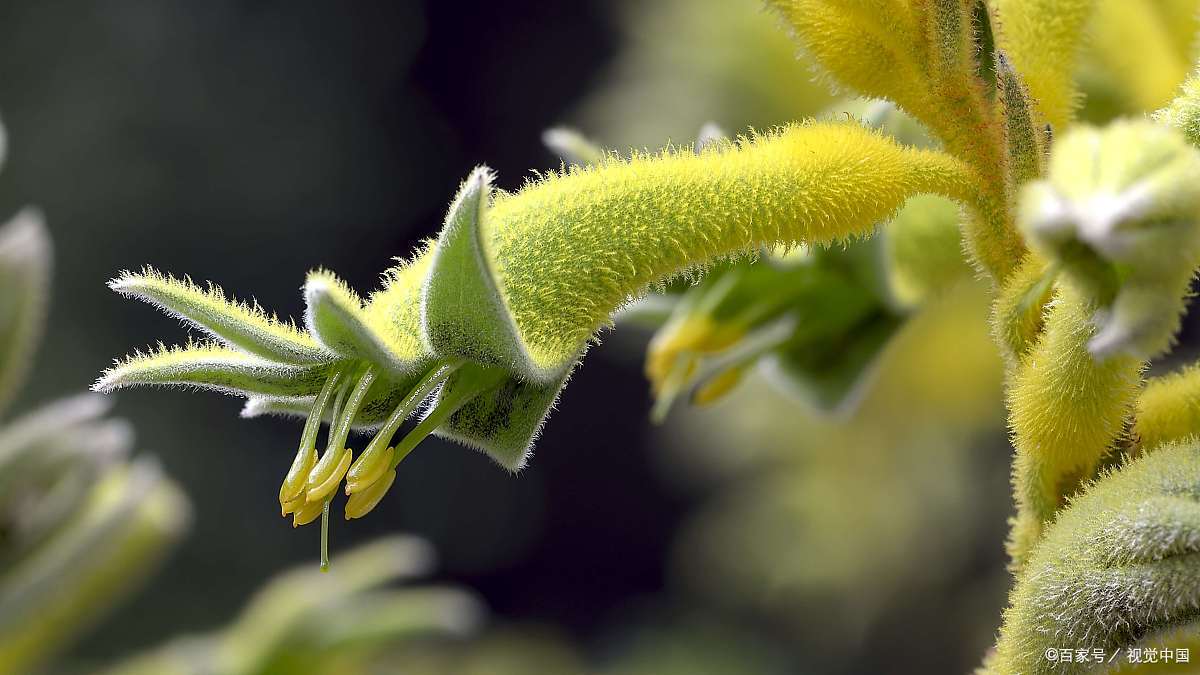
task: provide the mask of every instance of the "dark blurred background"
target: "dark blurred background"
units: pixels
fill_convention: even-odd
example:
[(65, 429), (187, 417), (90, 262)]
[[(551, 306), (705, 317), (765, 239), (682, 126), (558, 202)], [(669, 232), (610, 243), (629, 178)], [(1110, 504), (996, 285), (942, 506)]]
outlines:
[[(53, 314), (27, 404), (86, 387), (111, 358), (153, 340), (183, 340), (186, 330), (144, 306), (122, 301), (103, 286), (116, 271), (146, 264), (216, 282), (287, 317), (302, 314), (300, 287), (306, 270), (326, 265), (365, 293), (395, 256), (406, 255), (419, 238), (434, 235), (457, 184), (477, 163), (492, 165), (505, 188), (517, 189), (532, 169), (556, 166), (538, 138), (590, 87), (615, 47), (606, 2), (214, 2), (113, 1), (5, 3), (0, 13), (0, 107), (12, 141), (0, 195), (7, 210), (30, 202), (45, 209), (58, 248)], [(647, 389), (635, 367), (625, 367), (600, 349), (579, 373), (539, 446), (537, 461), (516, 480), (474, 452), (430, 441), (406, 463), (392, 497), (369, 519), (333, 525), (335, 549), (395, 528), (427, 535), (440, 551), (446, 576), (477, 588), (498, 613), (550, 621), (587, 632), (629, 598), (661, 588), (663, 552), (683, 504), (652, 477), (645, 445)], [(239, 421), (237, 399), (140, 390), (123, 394), (117, 411), (136, 422), (142, 447), (158, 455), (196, 503), (194, 532), (150, 589), (80, 648), (87, 654), (112, 655), (176, 632), (221, 623), (270, 572), (317, 555), (316, 530), (294, 531), (277, 513), (276, 486), (293, 453), (299, 427), (287, 420)]]
[[(10, 156), (0, 180), (0, 206), (8, 213), (29, 202), (44, 209), (58, 249), (51, 325), (22, 408), (87, 387), (112, 358), (156, 340), (184, 341), (188, 330), (143, 305), (122, 301), (103, 286), (119, 270), (147, 265), (220, 285), (290, 317), (302, 314), (300, 287), (306, 270), (325, 265), (366, 293), (390, 262), (436, 231), (458, 182), (479, 162), (497, 169), (501, 187), (516, 190), (531, 172), (559, 165), (539, 142), (543, 128), (567, 121), (612, 70), (623, 39), (612, 1), (314, 2), (139, 0), (31, 0), (0, 5), (0, 110), (10, 136)], [(549, 625), (588, 648), (603, 649), (614, 627), (696, 607), (678, 599), (669, 577), (671, 544), (684, 517), (704, 496), (668, 475), (646, 416), (651, 404), (636, 348), (611, 340), (593, 350), (560, 401), (529, 468), (514, 479), (474, 451), (429, 441), (405, 462), (391, 494), (369, 519), (332, 524), (333, 549), (399, 529), (429, 537), (441, 555), (440, 579), (469, 586), (504, 620)], [(77, 646), (75, 659), (101, 661), (177, 633), (219, 626), (271, 573), (299, 562), (317, 564), (317, 530), (293, 530), (278, 514), (276, 494), (300, 433), (295, 421), (238, 419), (239, 400), (171, 391), (121, 393), (117, 412), (136, 423), (142, 448), (157, 455), (194, 501), (194, 530), (149, 587)], [(879, 673), (904, 662), (916, 672), (960, 672), (974, 664), (991, 637), (988, 625), (948, 653), (938, 646), (959, 641), (960, 616), (945, 615), (978, 579), (1000, 579), (967, 600), (994, 623), (1003, 597), (1003, 520), (1007, 507), (1006, 447), (993, 436), (964, 449), (993, 457), (973, 498), (995, 505), (975, 515), (986, 531), (966, 540), (966, 561), (947, 571), (947, 583), (898, 593), (865, 631), (862, 656), (830, 671)], [(820, 649), (820, 636), (736, 611), (727, 619), (799, 663), (804, 649)], [(715, 116), (700, 99), (671, 100), (700, 121)], [(605, 108), (593, 106), (579, 118), (601, 127)], [(841, 605), (836, 594), (812, 603), (815, 612)], [(783, 119), (723, 119), (731, 128)], [(632, 131), (627, 144), (649, 143)]]

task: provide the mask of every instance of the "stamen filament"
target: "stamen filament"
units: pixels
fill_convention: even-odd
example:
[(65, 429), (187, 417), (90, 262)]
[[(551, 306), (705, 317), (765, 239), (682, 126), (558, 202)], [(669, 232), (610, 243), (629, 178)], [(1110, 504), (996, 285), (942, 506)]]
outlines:
[(425, 375), (394, 410), (349, 470), (346, 489), (347, 494), (352, 494), (361, 490), (375, 482), (389, 468), (392, 457), (386, 457), (392, 438), (403, 423), (430, 394), (464, 363), (461, 359), (437, 365)]
[(433, 410), (395, 446), (395, 453), (388, 468), (393, 469), (425, 438), (444, 423), (448, 418), (475, 397), (495, 386), (504, 378), (504, 372), (498, 369), (488, 368), (476, 368), (469, 371), (462, 371), (463, 379), (455, 382), (457, 386), (440, 399)]
[(338, 387), (342, 382), (344, 375), (344, 371), (337, 371), (327, 380), (315, 399), (312, 410), (306, 421), (302, 434), (301, 447), (310, 447), (315, 448), (317, 439), (322, 423), (325, 410), (335, 390), (341, 391)]
[(362, 376), (346, 400), (344, 406), (336, 412), (334, 423), (328, 439), (326, 451), (308, 477), (306, 485), (306, 500), (311, 503), (321, 501), (336, 489), (351, 464), (352, 452), (345, 445), (352, 423), (376, 376), (374, 369), (368, 369)]
[(375, 369), (369, 368), (358, 381), (357, 385), (351, 393), (339, 415), (335, 420), (336, 426), (331, 435), (328, 444), (328, 448), (340, 448), (344, 446), (354, 420), (370, 388), (373, 384), (377, 376)]
[(315, 399), (304, 428), (297, 453), (280, 489), (279, 499), (285, 516), (296, 508), (288, 508), (302, 497), (308, 476), (317, 460), (316, 439), (320, 429), (325, 410), (334, 391), (344, 375), (340, 371), (334, 373), (325, 383)]

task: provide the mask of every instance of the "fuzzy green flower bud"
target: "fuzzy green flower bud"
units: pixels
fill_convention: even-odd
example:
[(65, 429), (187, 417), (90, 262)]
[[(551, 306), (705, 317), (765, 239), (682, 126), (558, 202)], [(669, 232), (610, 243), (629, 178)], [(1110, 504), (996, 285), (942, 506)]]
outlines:
[(987, 664), (986, 673), (1073, 673), (1094, 672), (1089, 663), (1053, 663), (1044, 658), (1047, 648), (1098, 648), (1110, 653), (1136, 645), (1144, 638), (1190, 624), (1200, 609), (1200, 568), (1194, 562), (1200, 551), (1200, 448), (1194, 438), (1178, 444), (1169, 444), (1099, 479), (1060, 513), (1034, 551), (1012, 594), (996, 651)]
[(1098, 360), (1121, 352), (1145, 359), (1161, 354), (1170, 346), (1178, 329), (1188, 283), (1200, 259), (1200, 156), (1176, 131), (1141, 121), (1118, 122), (1104, 129), (1078, 128), (1059, 139), (1051, 158), (1048, 178), (1028, 185), (1021, 194), (1019, 222), (1033, 249), (1060, 266), (1066, 278), (1098, 306), (1091, 319), (1098, 328), (1087, 347)]

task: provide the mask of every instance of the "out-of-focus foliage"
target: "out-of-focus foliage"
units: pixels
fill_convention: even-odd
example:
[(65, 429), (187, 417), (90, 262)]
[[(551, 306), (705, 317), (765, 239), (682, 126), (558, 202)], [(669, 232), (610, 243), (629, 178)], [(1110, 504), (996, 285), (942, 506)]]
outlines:
[[(0, 426), (0, 673), (26, 673), (54, 656), (126, 594), (143, 583), (186, 526), (189, 506), (181, 492), (150, 459), (130, 459), (134, 433), (125, 421), (104, 418), (111, 404), (98, 396), (84, 395), (50, 404)], [(31, 367), (45, 315), (51, 264), (51, 243), (38, 213), (28, 209), (0, 228), (0, 409), (13, 396), (25, 378), (35, 372)]]
[(549, 628), (512, 626), (495, 629), (469, 640), (413, 642), (396, 646), (389, 658), (393, 666), (413, 675), (522, 675), (533, 672), (542, 672), (566, 675), (584, 675), (590, 673), (583, 658), (558, 631)]
[[(662, 439), (673, 473), (690, 474), (692, 484), (709, 485), (716, 492), (690, 521), (676, 547), (674, 568), (689, 588), (727, 607), (754, 611), (776, 619), (817, 645), (829, 665), (853, 661), (862, 635), (909, 589), (928, 587), (952, 578), (978, 544), (979, 522), (1001, 517), (1002, 504), (987, 503), (977, 488), (1001, 464), (979, 454), (999, 451), (1001, 365), (988, 338), (982, 289), (969, 283), (952, 290), (910, 320), (884, 352), (875, 379), (852, 416), (839, 420), (796, 409), (794, 401), (758, 387), (745, 387), (710, 410), (691, 409), (673, 419)], [(963, 640), (977, 650), (987, 643), (992, 626), (986, 621), (963, 625)], [(946, 367), (945, 354), (954, 352), (954, 367)], [(978, 592), (996, 592), (985, 585)]]
[[(372, 542), (338, 556), (328, 574), (308, 565), (280, 574), (259, 591), (229, 626), (208, 634), (177, 637), (163, 645), (108, 669), (105, 675), (308, 675), (396, 672), (385, 666), (388, 652), (403, 649), (409, 642), (464, 636), (478, 627), (483, 610), (474, 596), (456, 589), (430, 586), (386, 588), (387, 584), (420, 576), (430, 569), (434, 555), (425, 543), (408, 537), (391, 537)], [(405, 673), (426, 673), (417, 662), (391, 661)]]
[(704, 122), (712, 121), (737, 132), (748, 127), (767, 128), (817, 114), (834, 100), (825, 84), (815, 81), (811, 65), (797, 58), (797, 47), (759, 0), (622, 0), (616, 3), (626, 42), (603, 86), (596, 88), (573, 117), (579, 127), (609, 147), (659, 147), (665, 139), (691, 139)]
[(1094, 14), (1088, 22), (1076, 74), (1083, 97), (1080, 114), (1083, 119), (1095, 122), (1105, 121), (1117, 115), (1147, 113), (1166, 105), (1177, 92), (1179, 85), (1190, 71), (1197, 55), (1197, 32), (1200, 28), (1200, 11), (1192, 0), (1096, 0)]

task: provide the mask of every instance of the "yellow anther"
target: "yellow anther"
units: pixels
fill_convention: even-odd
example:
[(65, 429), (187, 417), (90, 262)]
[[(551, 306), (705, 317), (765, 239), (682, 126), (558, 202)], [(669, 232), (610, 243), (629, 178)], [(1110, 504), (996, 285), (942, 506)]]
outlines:
[(692, 403), (696, 405), (705, 405), (715, 402), (724, 396), (739, 384), (745, 372), (745, 367), (735, 366), (719, 373), (698, 387), (693, 393), (691, 399)]
[(662, 381), (652, 381), (652, 390), (655, 400), (651, 413), (651, 419), (657, 423), (662, 423), (673, 402), (681, 390), (685, 387), (697, 370), (699, 361), (695, 356), (680, 353), (673, 367)]
[(324, 508), (324, 501), (308, 502), (304, 507), (295, 512), (293, 518), (293, 528), (308, 524), (312, 522), (322, 515)]
[[(701, 354), (720, 352), (734, 345), (745, 336), (745, 330), (741, 325), (719, 323), (705, 315), (694, 315), (667, 325), (655, 336), (648, 348), (645, 369), (646, 374), (656, 392), (661, 391), (684, 353)], [(694, 371), (694, 361), (683, 379), (689, 379)]]
[[(280, 505), (285, 505), (303, 496), (304, 489), (309, 475), (317, 459), (317, 452), (315, 447), (302, 448), (297, 453), (282, 484), (279, 495)], [(289, 512), (285, 507), (285, 515)]]
[(355, 493), (349, 497), (345, 506), (345, 518), (348, 520), (363, 517), (375, 508), (389, 490), (396, 477), (396, 470), (392, 469), (362, 490)]
[(352, 453), (349, 448), (344, 448), (340, 451), (327, 451), (309, 475), (306, 485), (306, 499), (308, 503), (320, 502), (334, 492), (349, 468), (352, 457)]
[(654, 337), (648, 347), (645, 371), (647, 377), (653, 381), (660, 381), (665, 379), (672, 369), (679, 355), (686, 351), (699, 351), (701, 345), (705, 343), (714, 330), (714, 324), (708, 317), (701, 315), (693, 315), (677, 321), (673, 321), (661, 329)]
[(300, 493), (295, 498), (285, 502), (281, 502), (281, 508), (282, 514), (285, 518), (288, 514), (301, 510), (307, 503), (304, 493)]
[(345, 490), (347, 495), (353, 495), (366, 489), (379, 480), (382, 475), (391, 467), (395, 452), (394, 447), (381, 448), (380, 446), (369, 447), (353, 464), (348, 471)]

